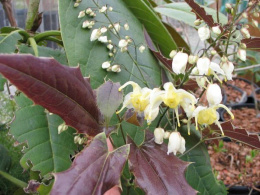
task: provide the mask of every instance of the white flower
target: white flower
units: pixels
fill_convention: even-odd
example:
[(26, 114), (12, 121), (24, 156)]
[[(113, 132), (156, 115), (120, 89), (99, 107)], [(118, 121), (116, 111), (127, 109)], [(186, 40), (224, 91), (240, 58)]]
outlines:
[(221, 30), (219, 26), (216, 26), (212, 27), (213, 34), (214, 33), (217, 35), (221, 34)]
[(177, 53), (177, 51), (176, 50), (172, 50), (169, 55), (170, 58), (173, 58)]
[(197, 67), (200, 75), (207, 75), (208, 73), (209, 68), (210, 64), (210, 62), (209, 58), (205, 57), (201, 57), (203, 58), (199, 58), (197, 62)]
[(228, 80), (232, 80), (232, 73), (234, 69), (234, 66), (232, 62), (228, 61), (224, 62), (223, 61), (220, 65), (225, 74), (225, 75), (227, 79)]
[(206, 40), (210, 38), (210, 30), (207, 26), (203, 26), (198, 29), (198, 34), (201, 40), (202, 41)]
[(140, 53), (143, 53), (144, 49), (145, 51), (145, 46), (141, 45), (139, 48)]
[(109, 11), (113, 11), (113, 7), (110, 6), (108, 9)]
[(179, 132), (172, 132), (169, 138), (168, 149), (168, 153), (167, 151), (168, 156), (172, 151), (175, 156), (177, 153), (178, 152), (183, 153), (185, 150), (185, 141), (183, 137), (181, 136)]
[(113, 49), (113, 45), (112, 44), (108, 44), (107, 47), (110, 51), (111, 50)]
[(94, 29), (91, 34), (90, 41), (94, 41), (98, 39), (102, 34), (100, 29)]
[(172, 68), (173, 72), (175, 72), (177, 74), (185, 74), (185, 71), (188, 60), (188, 54), (180, 52), (178, 52), (173, 58), (172, 64)]
[(124, 29), (127, 30), (129, 30), (129, 26), (128, 23), (125, 23), (124, 25)]
[(128, 43), (128, 41), (124, 39), (121, 39), (119, 42), (118, 46), (120, 47), (118, 48), (122, 48), (127, 47)]
[(155, 143), (160, 144), (164, 143), (163, 142), (164, 134), (164, 129), (160, 128), (156, 128), (154, 131), (154, 135), (155, 141), (154, 139)]
[(207, 90), (206, 95), (209, 105), (209, 106), (216, 105), (220, 104), (222, 100), (222, 96), (221, 89), (219, 86), (220, 85), (214, 84), (209, 84)]
[(237, 55), (240, 60), (245, 61), (246, 61), (246, 50), (244, 49), (239, 48), (237, 52)]
[(106, 11), (107, 10), (107, 6), (102, 6), (100, 10), (99, 8), (99, 12), (102, 13)]
[(112, 71), (115, 72), (121, 72), (121, 68), (120, 65), (113, 65), (111, 68)]
[(85, 16), (85, 11), (80, 11), (78, 17), (79, 18), (81, 18)]
[(105, 69), (109, 68), (111, 64), (110, 65), (110, 61), (107, 61), (102, 63), (102, 68)]
[(89, 21), (87, 20), (83, 22), (82, 27), (83, 28), (89, 28), (91, 26)]
[(111, 31), (115, 34), (117, 34), (118, 31), (119, 33), (121, 26), (120, 28), (120, 23), (114, 23), (112, 26), (111, 23), (108, 27), (113, 30)]
[(250, 37), (250, 34), (248, 30), (244, 27), (244, 29), (243, 27), (240, 31), (243, 37), (247, 39), (251, 38)]
[(98, 38), (98, 42), (99, 41), (103, 43), (107, 43), (108, 42), (107, 37), (108, 36), (101, 36)]

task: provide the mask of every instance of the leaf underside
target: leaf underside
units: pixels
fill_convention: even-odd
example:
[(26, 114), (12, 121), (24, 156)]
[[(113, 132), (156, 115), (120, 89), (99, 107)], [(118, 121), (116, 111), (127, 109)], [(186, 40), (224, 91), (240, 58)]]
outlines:
[(148, 194), (158, 194), (162, 195), (164, 194), (185, 195), (189, 195), (196, 194), (196, 191), (190, 187), (185, 179), (184, 173), (189, 163), (181, 160), (172, 154), (167, 156), (167, 148), (166, 144), (159, 145), (154, 142), (154, 137), (152, 133), (146, 130), (146, 137), (144, 143), (139, 147), (134, 143), (130, 137), (128, 137), (128, 143), (130, 143), (130, 152), (129, 161), (130, 171), (134, 173), (135, 178), (135, 182), (137, 186), (144, 190)]
[(55, 182), (51, 192), (52, 195), (61, 194), (73, 194), (82, 195), (91, 194), (100, 195), (104, 193), (115, 185), (120, 186), (120, 176), (124, 165), (128, 157), (129, 151), (129, 145), (123, 146), (109, 153), (108, 151), (105, 133), (101, 133), (96, 136), (90, 145), (83, 150), (76, 157), (72, 164), (71, 168), (66, 171), (59, 173), (54, 174), (55, 176)]
[(18, 89), (24, 93), (37, 104), (41, 105), (51, 112), (60, 116), (66, 123), (68, 125), (74, 128), (81, 133), (86, 133), (93, 136), (100, 132), (98, 121), (99, 113), (94, 95), (89, 83), (82, 76), (79, 68), (72, 68), (63, 66), (53, 59), (49, 58), (37, 58), (31, 55), (1, 55), (0, 60), (0, 72), (15, 85)]

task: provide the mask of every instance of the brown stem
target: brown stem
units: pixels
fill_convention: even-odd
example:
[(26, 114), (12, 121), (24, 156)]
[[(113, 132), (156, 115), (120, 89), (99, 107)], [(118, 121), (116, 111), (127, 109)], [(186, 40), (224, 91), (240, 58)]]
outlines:
[(11, 26), (13, 27), (17, 27), (17, 24), (13, 13), (12, 4), (12, 0), (0, 0), (1, 4), (2, 2), (3, 8), (7, 16)]

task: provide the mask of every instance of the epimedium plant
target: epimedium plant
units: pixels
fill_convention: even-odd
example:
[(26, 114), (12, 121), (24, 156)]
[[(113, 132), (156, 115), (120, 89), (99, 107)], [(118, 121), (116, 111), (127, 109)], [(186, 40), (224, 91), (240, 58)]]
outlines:
[[(225, 186), (214, 178), (204, 141), (221, 139), (223, 135), (260, 149), (260, 143), (257, 135), (249, 135), (245, 129), (234, 128), (230, 121), (221, 124), (218, 120), (217, 108), (224, 108), (233, 116), (227, 107), (221, 104), (222, 96), (219, 85), (215, 81), (221, 83), (226, 79), (231, 80), (234, 67), (228, 48), (234, 42), (232, 34), (237, 33), (236, 22), (242, 13), (237, 13), (238, 0), (234, 8), (230, 7), (231, 19), (226, 25), (216, 21), (201, 7), (192, 0), (186, 1), (197, 17), (196, 24), (206, 22), (197, 30), (202, 41), (209, 40), (209, 45), (200, 56), (190, 53), (189, 47), (173, 29), (163, 23), (152, 7), (155, 3), (144, 0), (117, 0), (113, 2), (88, 0), (59, 1), (59, 11), (61, 32), (55, 31), (31, 34), (24, 30), (4, 28), (5, 37), (1, 38), (0, 47), (1, 53), (20, 53), (18, 54), (1, 54), (0, 59), (0, 72), (7, 80), (7, 87), (12, 83), (19, 90), (15, 98), (19, 108), (15, 113), (15, 119), (10, 126), (10, 132), (18, 142), (28, 142), (21, 161), (22, 168), (38, 173), (39, 177), (32, 177), (28, 184), (18, 183), (27, 193), (54, 194), (103, 194), (115, 186), (120, 187), (123, 194), (194, 194), (198, 192), (212, 194), (226, 194)], [(207, 95), (208, 105), (202, 105), (185, 83), (194, 79)], [(241, 60), (245, 60), (245, 47), (249, 48), (254, 39), (249, 39), (247, 29), (243, 27), (240, 34), (247, 37), (239, 43), (238, 55)], [(41, 46), (45, 40), (55, 41), (65, 48), (66, 53)], [(258, 5), (253, 0), (247, 10), (254, 11)], [(219, 54), (220, 63), (213, 61)], [(107, 144), (114, 146), (108, 148)]]

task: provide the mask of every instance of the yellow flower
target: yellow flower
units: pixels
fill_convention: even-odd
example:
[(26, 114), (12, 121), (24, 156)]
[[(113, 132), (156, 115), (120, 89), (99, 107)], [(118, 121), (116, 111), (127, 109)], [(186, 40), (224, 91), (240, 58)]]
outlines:
[(134, 108), (135, 111), (141, 113), (139, 112), (143, 112), (148, 105), (149, 103), (149, 96), (152, 90), (145, 87), (146, 88), (141, 88), (138, 84), (132, 81), (129, 81), (119, 88), (119, 92), (120, 91), (124, 88), (129, 85), (132, 85), (133, 88), (133, 92), (128, 93), (125, 97), (122, 108), (118, 111), (117, 110), (117, 114), (121, 112), (124, 108), (130, 108), (128, 109)]

